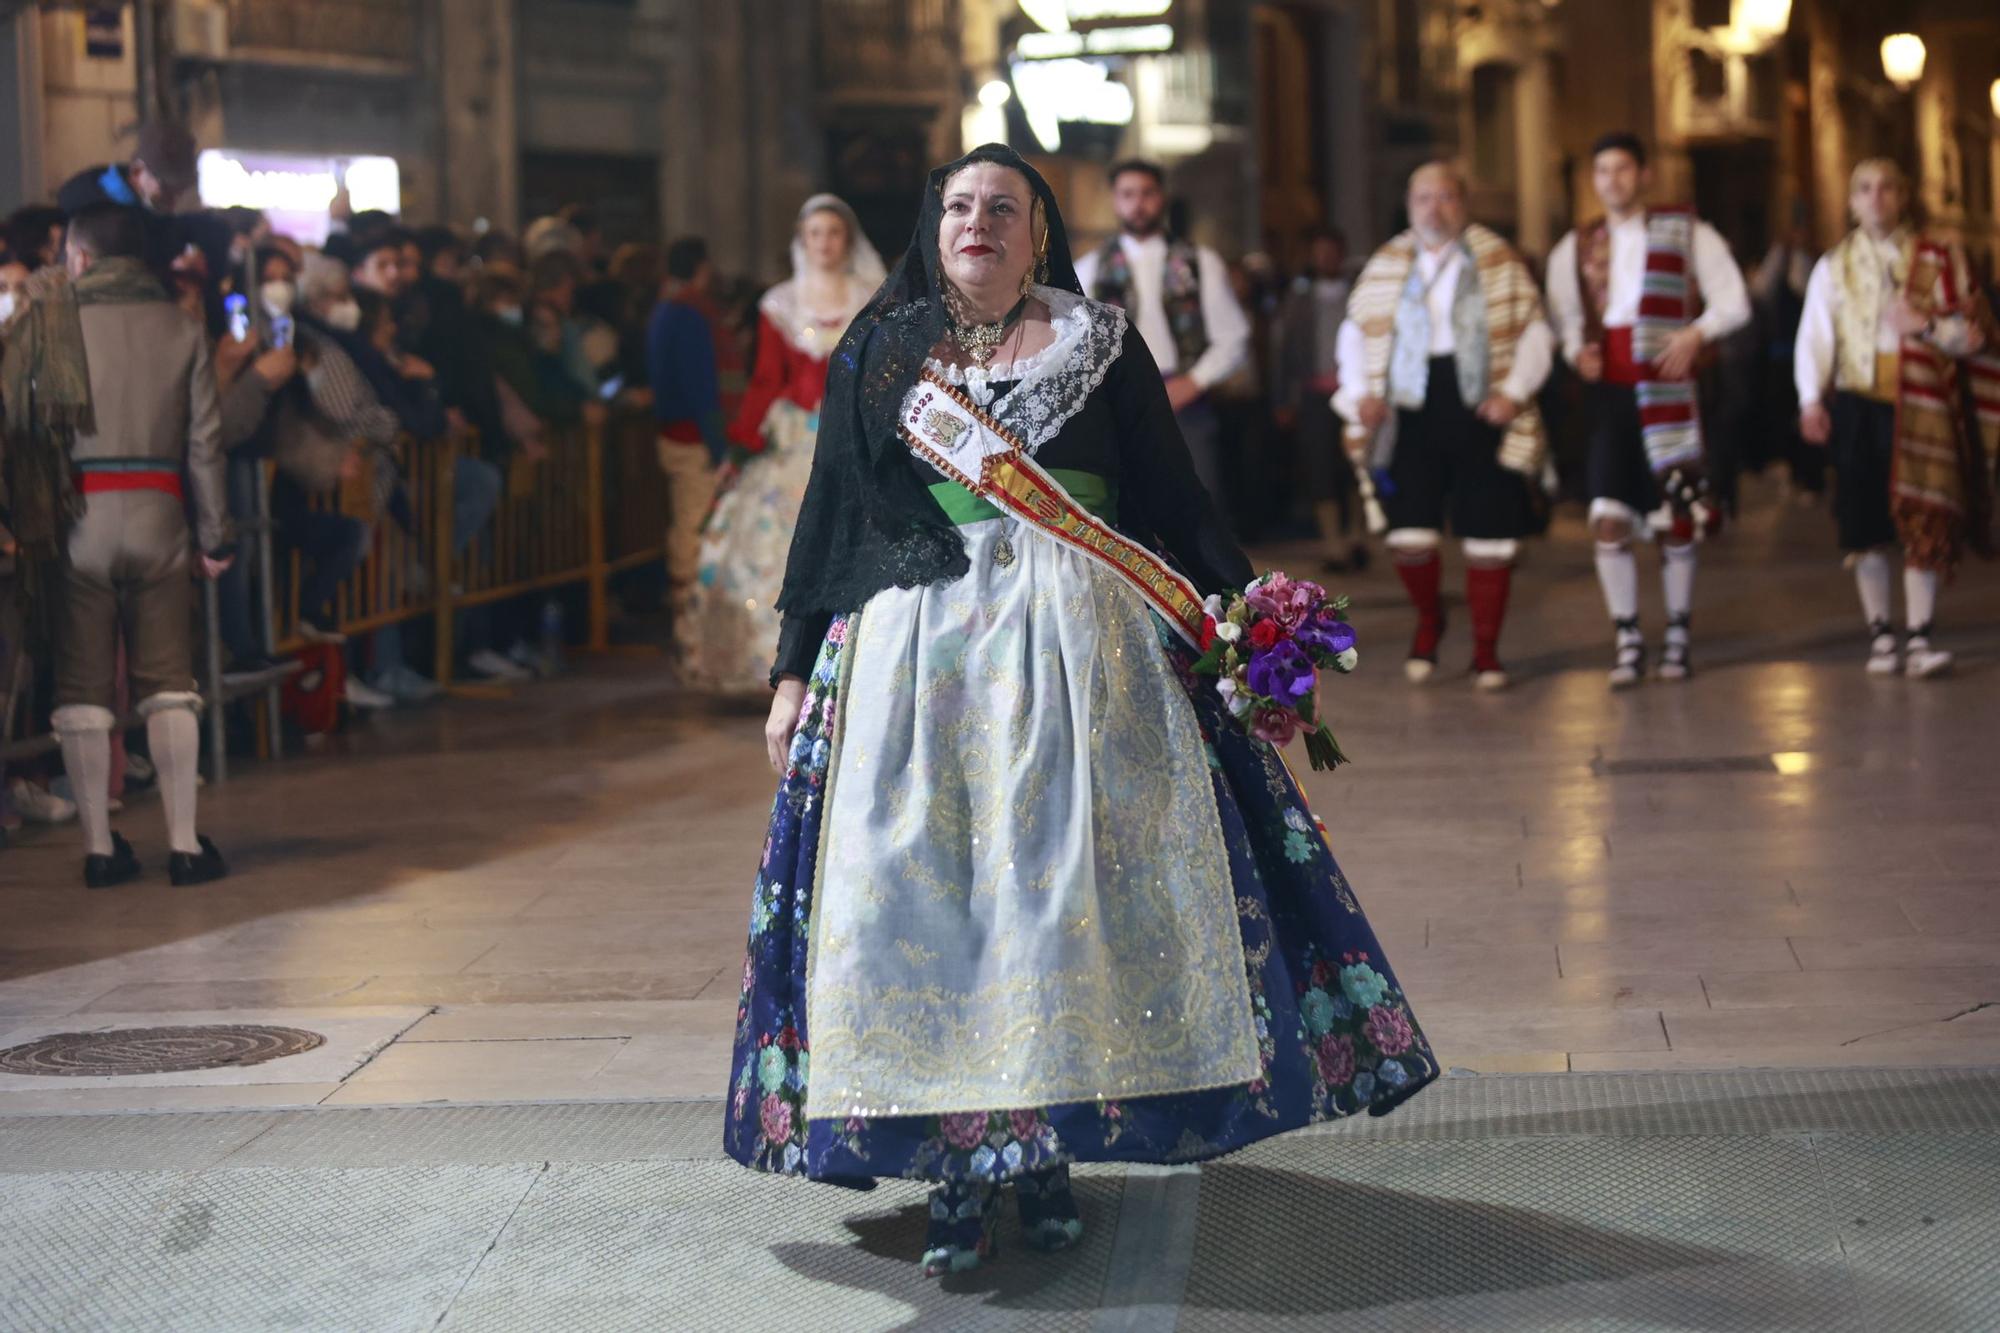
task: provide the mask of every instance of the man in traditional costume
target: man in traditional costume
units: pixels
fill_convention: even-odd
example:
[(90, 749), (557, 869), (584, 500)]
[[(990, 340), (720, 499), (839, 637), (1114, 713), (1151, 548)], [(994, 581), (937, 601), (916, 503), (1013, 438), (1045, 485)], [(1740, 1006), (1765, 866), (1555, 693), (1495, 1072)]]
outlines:
[(1567, 358), (1586, 385), (1586, 410), (1590, 425), (1588, 474), (1598, 574), (1616, 637), (1611, 687), (1628, 688), (1643, 679), (1645, 650), (1638, 618), (1638, 575), (1632, 544), (1636, 535), (1659, 536), (1667, 626), (1658, 670), (1662, 680), (1685, 680), (1691, 673), (1691, 619), (1698, 539), (1719, 517), (1709, 499), (1695, 372), (1701, 350), (1749, 322), (1752, 310), (1741, 273), (1719, 233), (1684, 207), (1649, 207), (1645, 198), (1650, 179), (1645, 146), (1635, 135), (1619, 132), (1601, 137), (1593, 147), (1593, 185), (1607, 216), (1562, 238), (1549, 258), (1547, 301)]
[(1364, 268), (1339, 334), (1339, 389), (1333, 400), (1357, 465), (1381, 477), (1388, 548), (1419, 619), (1405, 669), (1411, 682), (1425, 682), (1435, 670), (1444, 623), (1441, 599), (1441, 542), (1446, 525), (1460, 542), (1467, 562), (1466, 595), (1473, 636), (1472, 676), (1479, 689), (1502, 690), (1509, 680), (1497, 653), (1519, 541), (1532, 530), (1531, 483), (1546, 456), (1546, 435), (1534, 399), (1553, 366), (1554, 342), (1533, 276), (1520, 256), (1492, 230), (1469, 222), (1464, 177), (1448, 163), (1432, 162), (1411, 174), (1407, 201), (1412, 227), (1380, 248)]
[[(1987, 465), (2000, 431), (2000, 366), (1990, 358), (1970, 366), (1975, 394), (1984, 398), (1983, 421), (1968, 422), (1961, 410), (1960, 362), (1990, 345), (1993, 317), (1959, 247), (1907, 224), (1908, 179), (1895, 161), (1878, 158), (1859, 162), (1851, 175), (1850, 204), (1858, 226), (1813, 266), (1794, 354), (1802, 435), (1810, 445), (1828, 447), (1836, 477), (1835, 512), (1839, 543), (1854, 574), (1870, 639), (1867, 672), (1925, 678), (1948, 670), (1953, 655), (1933, 645), (1933, 624), (1940, 574), (1949, 572), (1967, 544), (1984, 547), (1991, 504)], [(1891, 624), (1891, 549), (1903, 547), (1906, 640), (1901, 658)]]
[(1243, 369), (1250, 357), (1252, 327), (1230, 286), (1228, 267), (1213, 250), (1172, 234), (1168, 228), (1164, 169), (1149, 161), (1130, 160), (1114, 164), (1108, 174), (1121, 233), (1076, 264), (1082, 290), (1093, 299), (1126, 310), (1165, 378), (1169, 400), (1205, 491), (1219, 502), (1228, 494), (1220, 419), (1207, 394)]
[[(177, 307), (144, 262), (147, 229), (136, 209), (98, 203), (70, 221), (67, 245), (69, 284), (47, 279), (36, 301), (10, 330), (3, 375), (7, 417), (7, 477), (33, 613), (53, 631), (57, 702), (52, 719), (75, 795), (85, 842), (84, 881), (96, 889), (133, 879), (140, 867), (132, 846), (110, 829), (108, 784), (119, 640), (123, 639), (132, 697), (145, 724), (167, 816), (170, 881), (189, 886), (221, 878), (227, 869), (213, 842), (195, 832), (200, 700), (192, 668), (191, 566), (197, 544), (210, 577), (226, 567), (229, 543), (217, 392), (205, 330)], [(189, 532), (183, 487), (191, 494), (195, 531)]]
[(1156, 364), (1123, 310), (1084, 298), (1053, 191), (1012, 149), (990, 145), (931, 173), (910, 250), (833, 352), (813, 472), (786, 573), (767, 745), (781, 780), (756, 879), (724, 1135), (728, 1154), (755, 1169), (859, 1186), (884, 1176), (932, 1182), (926, 1273), (969, 1269), (991, 1253), (1001, 1185), (1014, 1184), (1028, 1244), (1060, 1250), (1082, 1236), (1067, 1171), (1072, 1161), (1197, 1162), (1312, 1122), (1393, 1109), (1439, 1072), (1352, 891), (1277, 751), (1229, 716), (1216, 689), (1188, 674), (1205, 622), (1202, 594), (1247, 585), (1252, 571), (1196, 477)]

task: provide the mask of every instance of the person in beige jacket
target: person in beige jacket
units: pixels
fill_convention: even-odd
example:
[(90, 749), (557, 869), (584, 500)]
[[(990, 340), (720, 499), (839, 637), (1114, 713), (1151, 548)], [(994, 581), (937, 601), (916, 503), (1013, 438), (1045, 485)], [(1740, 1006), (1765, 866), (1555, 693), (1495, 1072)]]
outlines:
[(70, 222), (66, 251), (88, 370), (91, 420), (76, 432), (69, 454), (83, 510), (69, 527), (54, 614), (57, 707), (52, 718), (76, 795), (86, 843), (85, 880), (90, 887), (109, 887), (133, 878), (141, 869), (131, 846), (110, 830), (107, 783), (118, 641), (124, 639), (132, 698), (145, 721), (164, 803), (170, 843), (169, 874), (176, 886), (209, 882), (227, 874), (221, 855), (194, 827), (201, 699), (193, 672), (189, 577), (197, 546), (202, 570), (212, 578), (227, 566), (230, 548), (217, 392), (205, 330), (173, 304), (143, 262), (144, 221), (131, 209), (97, 205)]

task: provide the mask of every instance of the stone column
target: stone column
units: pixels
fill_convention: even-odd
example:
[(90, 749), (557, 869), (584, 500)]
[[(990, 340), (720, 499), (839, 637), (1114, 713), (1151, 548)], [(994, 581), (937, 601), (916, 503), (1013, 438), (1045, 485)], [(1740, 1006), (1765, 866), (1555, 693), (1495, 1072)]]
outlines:
[(1516, 71), (1515, 84), (1517, 207), (1519, 220), (1518, 246), (1525, 254), (1545, 255), (1553, 244), (1551, 221), (1555, 165), (1553, 154), (1552, 90), (1548, 55), (1539, 49), (1530, 50)]
[(520, 197), (515, 0), (436, 0), (443, 156), (439, 194), (445, 219), (465, 225), (485, 217), (496, 229), (518, 230)]
[(1820, 6), (1816, 5), (1805, 8), (1808, 27), (1808, 99), (1811, 134), (1812, 229), (1816, 247), (1822, 251), (1832, 246), (1847, 230), (1849, 157), (1847, 126), (1840, 107), (1841, 56), (1836, 26)]

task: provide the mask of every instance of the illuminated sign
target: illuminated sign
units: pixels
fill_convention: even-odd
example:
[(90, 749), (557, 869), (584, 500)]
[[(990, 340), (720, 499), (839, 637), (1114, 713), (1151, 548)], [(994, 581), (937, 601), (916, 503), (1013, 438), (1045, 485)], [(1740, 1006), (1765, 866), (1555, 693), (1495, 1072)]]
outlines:
[(1058, 151), (1062, 146), (1061, 125), (1066, 122), (1121, 126), (1131, 124), (1136, 107), (1131, 89), (1123, 83), (1111, 80), (1109, 68), (1101, 62), (1077, 59), (1050, 59), (1014, 63), (1011, 77), (1026, 121), (1046, 151)]
[(1016, 55), (1023, 60), (1071, 59), (1081, 57), (1171, 52), (1175, 43), (1175, 30), (1171, 24), (1153, 24), (1098, 29), (1087, 32), (1076, 31), (1024, 33), (1017, 43)]
[(328, 233), (328, 210), (344, 184), (352, 212), (376, 210), (397, 214), (401, 209), (399, 168), (393, 158), (374, 156), (325, 158), (212, 149), (201, 151), (197, 163), (198, 192), (203, 206), (215, 208), (246, 207), (265, 213), (276, 231), (317, 245)]
[(1072, 25), (1123, 21), (1159, 17), (1169, 12), (1174, 0), (1021, 0), (1021, 10), (1046, 32), (1057, 33), (1068, 31)]

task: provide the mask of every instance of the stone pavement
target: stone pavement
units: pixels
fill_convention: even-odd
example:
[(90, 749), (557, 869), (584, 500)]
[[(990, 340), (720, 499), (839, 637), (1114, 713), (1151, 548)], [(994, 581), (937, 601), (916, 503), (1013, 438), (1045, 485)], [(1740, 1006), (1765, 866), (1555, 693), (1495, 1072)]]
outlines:
[[(1309, 792), (1443, 1062), (1461, 1074), (1389, 1122), (1483, 1085), (1542, 1100), (1607, 1085), (1582, 1073), (1653, 1071), (1650, 1097), (1709, 1097), (1722, 1070), (1815, 1069), (1924, 1089), (1954, 1067), (2000, 1066), (2000, 875), (1993, 855), (2000, 738), (2000, 576), (1973, 566), (1946, 595), (1941, 623), (1962, 670), (1939, 682), (1868, 679), (1851, 587), (1834, 559), (1828, 518), (1761, 496), (1736, 534), (1704, 553), (1695, 682), (1610, 696), (1602, 682), (1609, 640), (1579, 524), (1532, 548), (1505, 645), (1519, 682), (1506, 696), (1479, 696), (1456, 676), (1413, 691), (1397, 669), (1411, 620), (1388, 570), (1350, 579), (1365, 667), (1333, 687), (1334, 719), (1354, 767), (1308, 778)], [(214, 1022), (279, 1024), (326, 1038), (315, 1050), (237, 1069), (91, 1079), (0, 1073), (0, 1145), (114, 1125), (124, 1149), (88, 1178), (17, 1156), (0, 1214), (47, 1228), (72, 1199), (103, 1199), (105, 1235), (175, 1252), (226, 1210), (200, 1197), (173, 1143), (255, 1125), (332, 1125), (350, 1109), (593, 1102), (598, 1113), (670, 1119), (723, 1089), (748, 897), (770, 791), (756, 716), (667, 691), (653, 662), (622, 658), (502, 701), (456, 704), (367, 723), (314, 757), (251, 769), (204, 797), (203, 818), (239, 869), (230, 882), (191, 892), (166, 886), (157, 803), (137, 800), (120, 824), (157, 873), (118, 892), (85, 893), (70, 830), (36, 833), (0, 855), (0, 1046), (91, 1028)], [(1558, 1201), (1481, 1199), (1502, 1159), (1528, 1178), (1583, 1162), (1565, 1188), (1672, 1177), (1678, 1148), (1649, 1132), (1629, 1136), (1666, 1154), (1645, 1166), (1538, 1129), (1546, 1160), (1477, 1145), (1508, 1138), (1475, 1115), (1459, 1156), (1415, 1154), (1394, 1167), (1337, 1137), (1308, 1149), (1278, 1144), (1228, 1170), (1267, 1170), (1288, 1207), (1335, 1210), (1343, 1245), (1371, 1226), (1355, 1198), (1405, 1201), (1411, 1228), (1440, 1197), (1499, 1222), (1466, 1234), (1474, 1249), (1512, 1230), (1505, 1207), (1576, 1220)], [(731, 1224), (695, 1252), (765, 1266), (797, 1258), (772, 1228), (828, 1226), (800, 1246), (868, 1246), (909, 1229), (869, 1197), (801, 1191), (723, 1170), (708, 1139), (663, 1166), (643, 1152), (605, 1200), (676, 1199), (645, 1226)], [(1760, 1175), (1725, 1149), (1689, 1148), (1687, 1197), (1629, 1200), (1633, 1236), (1675, 1215), (1726, 1212), (1724, 1178), (1768, 1180), (1777, 1198), (1835, 1215), (1868, 1173), (1818, 1146)], [(1402, 1296), (1432, 1298), (1409, 1258), (1390, 1255), (1374, 1288), (1343, 1266), (1342, 1317), (1358, 1326), (1463, 1327), (1473, 1314), (1394, 1315)], [(483, 1253), (496, 1209), (563, 1152), (553, 1130), (475, 1166), (528, 1172), (463, 1185), (482, 1199), (462, 1240)], [(1496, 1327), (1652, 1327), (1667, 1307), (1602, 1297), (1559, 1319), (1534, 1302), (1484, 1304)], [(1709, 1262), (1674, 1251), (1654, 1269), (1691, 1303), (1683, 1327), (1770, 1327), (1787, 1319), (1677, 1280)], [(234, 1324), (220, 1307), (176, 1327), (402, 1326), (309, 1301)], [(329, 1227), (430, 1216), (436, 1201), (383, 1182), (447, 1168), (394, 1161), (371, 1204)], [(1970, 1222), (1992, 1231), (1992, 1162), (1947, 1170)], [(1182, 1312), (1186, 1327), (1279, 1308), (1247, 1289)], [(1849, 1310), (1886, 1310), (1926, 1288), (1845, 1279)], [(1564, 1269), (1546, 1232), (1534, 1290), (1582, 1291), (1598, 1269)], [(153, 1316), (51, 1297), (76, 1327), (142, 1326)], [(61, 1325), (17, 1314), (22, 1271), (0, 1256), (0, 1327)], [(1894, 1327), (1994, 1327), (1944, 1298)], [(239, 1222), (321, 1179), (258, 1175), (275, 1193), (242, 1200)], [(860, 1301), (850, 1326), (883, 1326), (931, 1308), (896, 1286), (913, 1313)], [(283, 1283), (283, 1236), (233, 1233)], [(902, 1277), (856, 1278), (830, 1259), (824, 1282), (859, 1282), (878, 1298)], [(86, 1253), (68, 1291), (111, 1291)], [(257, 1171), (361, 1171), (307, 1156)], [(1282, 1182), (1317, 1175), (1349, 1182), (1323, 1197)], [(1656, 575), (1643, 557), (1648, 627), (1659, 627)], [(1469, 652), (1460, 613), (1446, 642), (1447, 665)], [(1818, 1110), (1784, 1131), (1818, 1143)], [(1823, 1073), (1815, 1095), (1839, 1103), (1841, 1074)], [(570, 1326), (617, 1326), (585, 1303)], [(1194, 1186), (1145, 1184), (1162, 1206)], [(1122, 1200), (1134, 1187), (1119, 1176), (1092, 1188)], [(1098, 1230), (1140, 1245), (1122, 1219)]]

